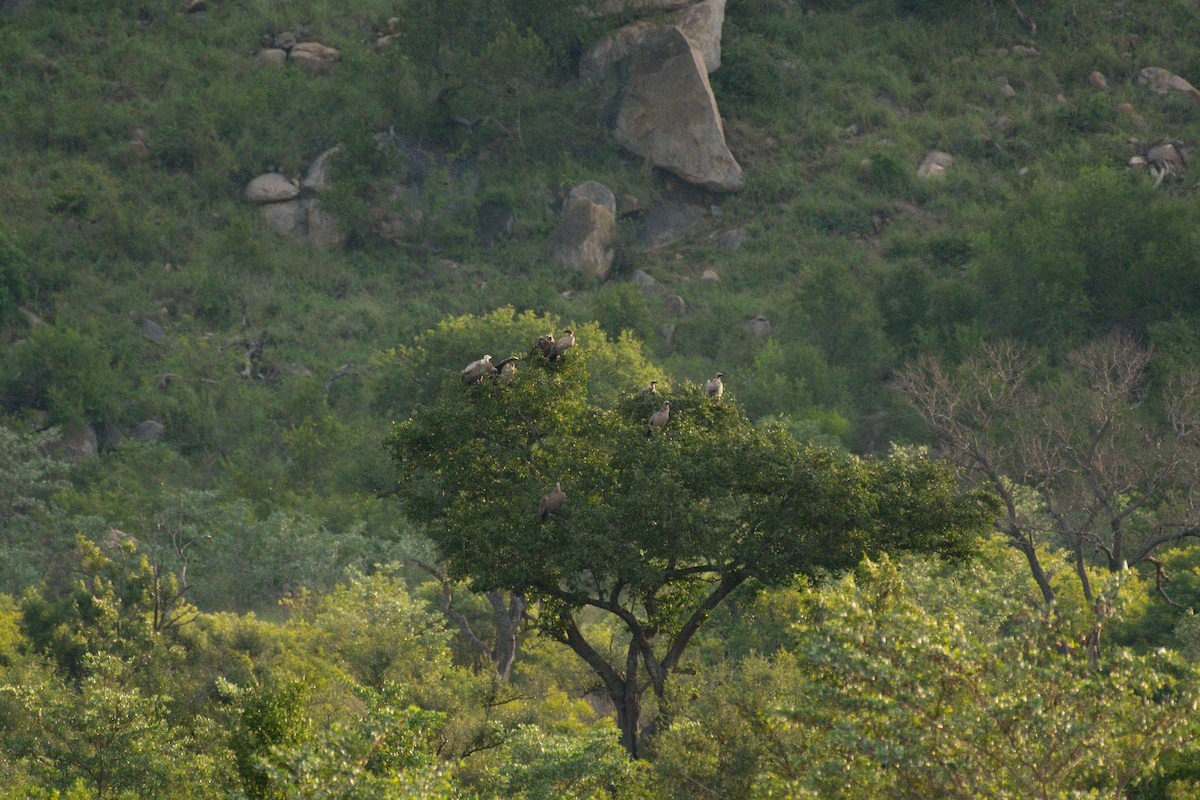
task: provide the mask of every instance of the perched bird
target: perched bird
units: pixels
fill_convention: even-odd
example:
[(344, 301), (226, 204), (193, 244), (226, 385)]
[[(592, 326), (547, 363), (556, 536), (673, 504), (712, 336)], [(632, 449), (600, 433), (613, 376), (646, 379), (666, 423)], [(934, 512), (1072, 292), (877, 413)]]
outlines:
[(648, 396), (655, 395), (657, 390), (656, 391), (657, 380), (651, 380), (647, 386), (643, 387), (640, 391), (640, 396)]
[(482, 358), (467, 365), (462, 371), (462, 380), (468, 385), (476, 383), (482, 379), (485, 375), (490, 374), (494, 371), (490, 354), (485, 354)]
[(537, 338), (536, 346), (544, 356), (549, 357), (554, 346), (555, 340), (551, 332)]
[(656, 429), (660, 429), (668, 423), (670, 416), (670, 401), (664, 401), (662, 408), (650, 416), (649, 421), (649, 427), (648, 435), (652, 435)]
[(538, 510), (538, 514), (541, 520), (545, 520), (551, 515), (557, 512), (562, 506), (566, 498), (566, 494), (561, 487), (561, 482), (556, 482), (555, 489), (541, 498)]
[(549, 360), (553, 361), (560, 357), (563, 353), (574, 345), (575, 340), (572, 329), (566, 329), (563, 336), (554, 341), (550, 349), (548, 356)]
[(723, 393), (723, 373), (717, 373), (715, 377), (705, 382), (704, 389), (706, 396), (710, 398), (720, 398)]
[(517, 357), (512, 357), (499, 365), (498, 375), (498, 379), (501, 385), (508, 386), (515, 374), (516, 368), (515, 361)]

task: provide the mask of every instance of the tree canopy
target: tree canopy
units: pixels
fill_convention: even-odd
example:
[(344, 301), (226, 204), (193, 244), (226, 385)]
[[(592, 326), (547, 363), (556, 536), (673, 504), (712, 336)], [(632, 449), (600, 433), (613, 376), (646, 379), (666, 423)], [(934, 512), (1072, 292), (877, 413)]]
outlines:
[[(667, 676), (678, 667), (689, 642), (712, 611), (740, 586), (783, 584), (801, 573), (815, 578), (884, 551), (919, 551), (959, 559), (969, 556), (977, 532), (991, 521), (996, 510), (985, 493), (961, 493), (948, 469), (915, 453), (897, 453), (886, 459), (856, 458), (825, 447), (798, 444), (781, 426), (755, 427), (734, 400), (708, 397), (698, 385), (686, 382), (648, 394), (631, 387), (612, 402), (588, 393), (589, 376), (605, 340), (583, 340), (554, 363), (532, 348), (510, 384), (490, 376), (466, 386), (449, 364), (440, 395), (396, 427), (389, 442), (400, 469), (400, 493), (412, 518), (426, 524), (453, 577), (469, 578), (478, 590), (503, 588), (542, 602), (535, 619), (540, 630), (572, 648), (602, 680), (615, 707), (627, 750), (637, 755), (642, 680), (648, 680), (661, 704)], [(585, 636), (579, 614), (589, 607), (613, 616), (629, 637), (623, 657), (613, 660)], [(560, 484), (567, 497), (558, 512), (539, 518), (539, 499)], [(668, 403), (669, 421), (657, 428), (648, 419)]]

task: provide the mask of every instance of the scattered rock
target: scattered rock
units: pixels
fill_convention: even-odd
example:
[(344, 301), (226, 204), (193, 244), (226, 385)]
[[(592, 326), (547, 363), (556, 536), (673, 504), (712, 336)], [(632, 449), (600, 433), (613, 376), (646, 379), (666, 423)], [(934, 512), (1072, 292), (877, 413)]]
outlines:
[(1004, 115), (1000, 115), (991, 122), (990, 127), (993, 132), (1000, 134), (1006, 134), (1011, 132), (1016, 126), (1015, 122), (1010, 118)]
[(500, 241), (512, 237), (515, 220), (513, 212), (509, 209), (492, 202), (488, 201), (480, 205), (477, 214), (478, 239), (481, 246), (489, 249), (493, 247)]
[(650, 296), (659, 295), (664, 295), (667, 291), (665, 285), (643, 270), (639, 269), (634, 271), (632, 278), (633, 282), (641, 289), (643, 293)]
[(927, 179), (931, 178), (944, 177), (953, 163), (953, 158), (950, 154), (940, 151), (931, 151), (927, 155), (922, 163), (918, 168), (917, 173), (918, 177)]
[(714, 270), (710, 268), (704, 270), (700, 277), (700, 280), (709, 283), (716, 284), (720, 282), (719, 274)]
[(284, 31), (274, 35), (273, 42), (274, 47), (285, 51), (289, 51), (296, 46), (298, 40), (295, 33), (288, 31)]
[(140, 442), (147, 443), (155, 441), (161, 437), (165, 430), (165, 426), (160, 421), (149, 419), (139, 423), (133, 430), (131, 435), (133, 439)]
[(676, 294), (672, 294), (666, 296), (663, 300), (663, 311), (669, 315), (681, 317), (686, 313), (687, 307), (686, 301), (680, 296)]
[(186, 13), (190, 14), (194, 14), (206, 11), (207, 9), (207, 0), (191, 0), (186, 7)]
[(587, 180), (573, 186), (568, 192), (563, 204), (563, 211), (577, 198), (584, 197), (599, 205), (604, 207), (615, 216), (617, 215), (617, 201), (612, 191), (604, 185), (594, 180)]
[(289, 61), (296, 64), (307, 71), (316, 74), (328, 72), (336, 61), (340, 59), (340, 52), (335, 49), (316, 42), (301, 42), (291, 48), (288, 55)]
[(741, 249), (750, 239), (749, 231), (745, 228), (735, 228), (721, 234), (718, 240), (718, 245), (724, 249), (734, 251)]
[(275, 203), (290, 200), (300, 195), (300, 188), (289, 180), (284, 174), (272, 172), (258, 176), (249, 183), (245, 190), (245, 197), (252, 202), (259, 203)]
[(748, 332), (757, 337), (766, 337), (770, 335), (772, 330), (770, 321), (764, 316), (760, 314), (751, 318), (745, 323), (745, 327)]
[(1185, 79), (1162, 68), (1156, 67), (1145, 67), (1139, 74), (1137, 80), (1138, 85), (1146, 88), (1156, 94), (1165, 95), (1175, 92), (1184, 93), (1200, 100), (1200, 92)]
[(1109, 88), (1105, 75), (1099, 71), (1092, 71), (1088, 77), (1088, 83), (1095, 88), (1105, 91), (1107, 91)]
[(287, 53), (285, 50), (276, 48), (267, 48), (259, 51), (255, 57), (255, 61), (260, 65), (270, 67), (282, 67), (286, 65), (287, 59)]
[(1020, 45), (1016, 45), (1012, 47), (1012, 51), (1014, 54), (1030, 58), (1035, 58), (1040, 56), (1041, 52), (1035, 47)]
[(333, 184), (330, 175), (332, 156), (339, 151), (341, 147), (335, 146), (323, 152), (312, 163), (300, 183), (300, 189), (316, 192), (322, 192), (331, 189)]
[(667, 201), (658, 204), (651, 209), (643, 221), (638, 236), (638, 243), (652, 250), (680, 239), (703, 219), (705, 213), (703, 207), (672, 201)]
[(159, 324), (148, 318), (143, 318), (139, 324), (139, 328), (143, 334), (151, 341), (156, 344), (162, 344), (166, 341), (167, 337), (163, 329)]
[(611, 106), (612, 127), (615, 138), (623, 147), (687, 181), (714, 191), (736, 191), (745, 187), (745, 180), (741, 169), (726, 145), (720, 115), (698, 50), (677, 28), (652, 33), (629, 57), (629, 66)]
[(1002, 97), (1010, 99), (1017, 96), (1017, 92), (1011, 85), (1006, 78), (1001, 78), (999, 82), (999, 91)]
[(550, 239), (553, 257), (561, 265), (602, 279), (606, 277), (611, 268), (614, 256), (613, 242), (616, 229), (615, 217), (609, 210), (585, 197), (579, 197), (570, 205)]

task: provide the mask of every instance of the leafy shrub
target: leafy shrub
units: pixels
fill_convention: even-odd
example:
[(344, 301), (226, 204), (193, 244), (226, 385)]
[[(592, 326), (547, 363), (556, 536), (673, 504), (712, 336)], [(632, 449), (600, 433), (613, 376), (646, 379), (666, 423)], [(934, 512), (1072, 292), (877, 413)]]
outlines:
[(77, 424), (87, 420), (99, 421), (116, 409), (121, 390), (120, 382), (112, 364), (112, 356), (103, 343), (93, 336), (65, 325), (41, 325), (34, 328), (29, 338), (9, 349), (0, 362), (4, 401), (9, 410), (28, 408), (49, 411), (52, 423)]

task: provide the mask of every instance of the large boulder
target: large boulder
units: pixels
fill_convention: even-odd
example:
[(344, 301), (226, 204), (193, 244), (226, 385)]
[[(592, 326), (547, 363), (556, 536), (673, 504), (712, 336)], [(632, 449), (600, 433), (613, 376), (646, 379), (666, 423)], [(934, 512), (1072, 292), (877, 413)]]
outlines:
[(651, 34), (673, 25), (681, 30), (699, 49), (707, 72), (714, 72), (721, 64), (721, 38), (725, 13), (726, 0), (702, 0), (673, 13), (660, 22), (641, 20), (628, 24), (595, 44), (582, 56), (579, 73), (584, 81), (593, 82), (617, 76), (621, 62)]
[(616, 217), (617, 211), (617, 202), (614, 193), (605, 185), (593, 180), (586, 180), (571, 187), (563, 204), (564, 212), (577, 198), (584, 197), (606, 208)]
[(260, 213), (269, 228), (277, 234), (291, 238), (302, 239), (307, 238), (307, 201), (292, 200), (287, 202), (267, 204), (260, 206)]
[(323, 192), (333, 187), (330, 175), (331, 161), (334, 154), (339, 151), (341, 147), (335, 146), (322, 153), (309, 167), (300, 184), (301, 189), (316, 192)]
[(300, 188), (281, 173), (273, 172), (261, 175), (250, 181), (245, 190), (245, 197), (252, 202), (259, 203), (275, 203), (290, 200), (300, 195)]
[(290, 61), (309, 72), (314, 74), (328, 72), (336, 61), (340, 60), (340, 51), (317, 42), (302, 42), (297, 44), (288, 51)]
[(1156, 94), (1165, 95), (1175, 92), (1189, 95), (1196, 99), (1200, 99), (1200, 91), (1183, 78), (1165, 69), (1157, 67), (1145, 67), (1138, 75), (1137, 84)]
[(602, 279), (607, 277), (613, 263), (616, 222), (614, 215), (606, 208), (593, 202), (586, 197), (579, 197), (570, 204), (550, 240), (554, 259), (561, 265)]
[(742, 170), (726, 145), (722, 123), (701, 56), (695, 45), (675, 27), (653, 32), (630, 55), (610, 111), (614, 136), (623, 147), (690, 183), (715, 191), (738, 191), (746, 186)]

